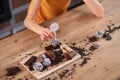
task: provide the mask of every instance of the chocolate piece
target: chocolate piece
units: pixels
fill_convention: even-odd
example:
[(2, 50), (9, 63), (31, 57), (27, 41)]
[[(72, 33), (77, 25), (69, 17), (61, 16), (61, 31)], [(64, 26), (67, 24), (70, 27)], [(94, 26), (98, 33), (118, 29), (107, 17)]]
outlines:
[(28, 67), (30, 71), (31, 71), (35, 70), (33, 68), (33, 63), (28, 66)]
[(50, 76), (49, 78), (45, 79), (46, 80), (51, 80)]
[(73, 57), (77, 54), (73, 51), (69, 51), (68, 55), (69, 54), (72, 58)]
[(44, 48), (46, 49), (44, 50), (48, 51), (49, 50), (60, 49), (60, 45), (54, 46), (50, 45)]
[(87, 63), (89, 62), (87, 61), (91, 59), (89, 58), (84, 58), (81, 64), (79, 65), (82, 67)]
[(51, 62), (54, 64), (58, 64), (58, 63), (63, 61), (64, 58), (62, 54), (63, 54), (63, 51), (60, 49), (52, 51), (54, 52), (56, 57), (54, 58), (56, 59)]
[(94, 42), (98, 40), (99, 39), (94, 36), (90, 36), (92, 37), (86, 37), (88, 38), (90, 43)]
[(6, 69), (7, 71), (7, 72), (6, 76), (10, 76), (15, 75), (22, 70), (18, 67), (16, 66), (13, 67), (11, 67)]
[(24, 65), (27, 65), (28, 66), (35, 62), (37, 58), (36, 56), (32, 56), (29, 60), (24, 63)]
[(56, 54), (52, 52), (54, 51), (46, 51), (46, 53), (45, 53), (48, 58), (51, 58), (49, 59), (54, 61), (56, 57), (55, 55)]
[(69, 70), (63, 70), (62, 72), (58, 74), (60, 79), (61, 80), (68, 74)]
[(33, 68), (33, 63), (36, 62), (37, 57), (36, 56), (32, 56), (29, 60), (24, 63), (24, 65), (28, 66), (29, 70), (31, 71), (35, 70)]
[(94, 51), (94, 50), (99, 48), (99, 45), (95, 44), (93, 44), (89, 49), (90, 51)]
[(69, 47), (71, 48), (81, 55), (81, 57), (82, 59), (85, 55), (85, 51), (87, 51), (83, 48), (77, 47), (73, 46), (75, 47), (71, 46)]
[(112, 39), (112, 38), (109, 33), (105, 32), (103, 36), (103, 38), (104, 38), (109, 41)]
[(64, 53), (64, 56), (65, 60), (69, 60), (73, 58), (68, 54), (70, 53)]

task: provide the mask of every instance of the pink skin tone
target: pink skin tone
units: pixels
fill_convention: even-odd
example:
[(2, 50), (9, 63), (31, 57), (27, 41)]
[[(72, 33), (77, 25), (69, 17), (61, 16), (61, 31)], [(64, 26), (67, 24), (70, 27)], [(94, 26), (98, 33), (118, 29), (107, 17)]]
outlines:
[[(48, 28), (44, 28), (44, 27), (36, 23), (34, 20), (36, 14), (39, 9), (40, 3), (41, 5), (42, 0), (31, 0), (32, 2), (30, 5), (30, 7), (28, 11), (27, 15), (24, 21), (24, 24), (26, 27), (39, 35), (40, 35), (41, 40), (43, 41), (48, 39), (49, 38), (53, 38), (54, 40), (55, 36)], [(104, 16), (104, 10), (102, 6), (98, 1), (99, 0), (83, 0), (87, 6), (88, 6), (95, 16), (100, 18)]]

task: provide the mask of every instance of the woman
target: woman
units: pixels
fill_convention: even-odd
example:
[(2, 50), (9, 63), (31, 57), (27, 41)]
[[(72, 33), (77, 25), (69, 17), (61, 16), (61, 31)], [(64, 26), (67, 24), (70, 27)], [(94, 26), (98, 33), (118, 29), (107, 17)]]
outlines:
[[(29, 29), (40, 35), (41, 40), (45, 40), (50, 37), (53, 38), (54, 38), (54, 35), (50, 30), (39, 25), (41, 23), (51, 19), (57, 16), (58, 15), (63, 13), (66, 12), (68, 7), (69, 7), (71, 0), (31, 0), (31, 1), (28, 11), (27, 15), (24, 22), (24, 25)], [(104, 10), (101, 4), (96, 0), (83, 0), (84, 2), (91, 10), (96, 17), (103, 17), (104, 15)]]

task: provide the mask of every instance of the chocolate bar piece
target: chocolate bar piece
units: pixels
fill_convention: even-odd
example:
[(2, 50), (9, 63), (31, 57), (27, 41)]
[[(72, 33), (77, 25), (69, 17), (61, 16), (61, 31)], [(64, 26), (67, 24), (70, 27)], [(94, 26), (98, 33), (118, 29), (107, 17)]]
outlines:
[(6, 69), (7, 72), (6, 76), (10, 76), (15, 75), (22, 70), (18, 67), (16, 66), (12, 67)]
[(32, 56), (28, 61), (26, 61), (24, 65), (28, 66), (35, 62), (37, 58), (36, 56)]
[(46, 51), (45, 55), (49, 58), (51, 59), (49, 60), (55, 60), (56, 57), (54, 53), (52, 52), (54, 51)]
[(70, 53), (64, 53), (64, 56), (65, 60), (69, 60), (73, 58), (68, 54)]
[(60, 49), (60, 45), (55, 46), (51, 45), (48, 46), (44, 48), (46, 49), (44, 50), (48, 51), (49, 50)]

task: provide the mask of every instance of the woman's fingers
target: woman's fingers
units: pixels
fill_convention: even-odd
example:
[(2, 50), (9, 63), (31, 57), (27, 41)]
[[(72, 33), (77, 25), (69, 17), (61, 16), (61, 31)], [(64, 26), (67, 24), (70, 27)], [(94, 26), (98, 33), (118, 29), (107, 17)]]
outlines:
[(51, 38), (55, 38), (55, 34), (52, 32), (51, 31), (50, 36)]
[(42, 33), (41, 38), (42, 41), (47, 40), (48, 37), (44, 34), (43, 35)]
[(43, 35), (40, 35), (41, 40), (44, 41), (44, 37), (46, 37), (42, 34)]
[(46, 31), (47, 35), (48, 33), (50, 38), (54, 38), (55, 36), (53, 32), (51, 32), (48, 28)]
[(55, 34), (48, 29), (46, 29), (41, 33), (40, 37), (42, 41), (46, 40), (50, 37), (51, 38), (55, 38)]
[(47, 32), (43, 32), (43, 34), (47, 37), (49, 37), (49, 34)]

